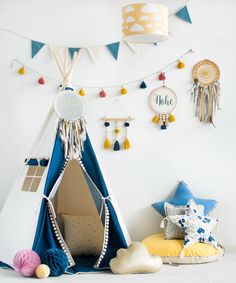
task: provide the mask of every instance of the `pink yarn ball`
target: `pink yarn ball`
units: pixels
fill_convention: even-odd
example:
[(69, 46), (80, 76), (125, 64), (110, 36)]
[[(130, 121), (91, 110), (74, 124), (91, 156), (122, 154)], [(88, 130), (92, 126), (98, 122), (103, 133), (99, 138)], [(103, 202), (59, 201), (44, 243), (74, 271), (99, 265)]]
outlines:
[(30, 277), (35, 275), (35, 271), (39, 264), (40, 266), (41, 262), (40, 258), (37, 253), (29, 249), (27, 250), (22, 250), (16, 253), (15, 257), (14, 255), (13, 264), (14, 268), (17, 272), (26, 277)]

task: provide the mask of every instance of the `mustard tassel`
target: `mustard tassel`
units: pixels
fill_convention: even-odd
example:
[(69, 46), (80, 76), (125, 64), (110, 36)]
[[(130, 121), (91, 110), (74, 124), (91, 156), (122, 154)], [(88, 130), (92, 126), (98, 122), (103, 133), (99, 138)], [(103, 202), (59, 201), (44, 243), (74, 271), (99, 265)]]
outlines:
[(108, 138), (107, 136), (104, 142), (104, 149), (110, 149), (111, 148), (111, 144)]
[(157, 115), (155, 115), (152, 120), (153, 123), (159, 123), (159, 116)]
[(183, 61), (179, 61), (177, 65), (177, 68), (182, 69), (185, 67), (185, 63)]
[(168, 119), (169, 122), (175, 122), (175, 118), (174, 115), (171, 114)]
[(126, 88), (124, 87), (122, 87), (120, 91), (120, 94), (123, 95), (127, 94), (128, 92)]
[(81, 96), (85, 96), (85, 92), (82, 87), (79, 92), (80, 97)]
[(126, 137), (123, 143), (124, 149), (126, 150), (130, 149), (131, 146), (130, 143), (129, 139)]
[(18, 72), (20, 75), (24, 75), (25, 73), (25, 69), (26, 68), (22, 67), (18, 70)]

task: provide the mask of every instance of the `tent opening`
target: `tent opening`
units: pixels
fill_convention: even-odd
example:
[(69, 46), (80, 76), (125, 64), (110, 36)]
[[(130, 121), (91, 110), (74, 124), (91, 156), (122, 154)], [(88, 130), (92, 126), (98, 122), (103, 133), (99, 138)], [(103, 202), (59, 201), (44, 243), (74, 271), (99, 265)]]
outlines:
[(51, 200), (55, 211), (57, 226), (59, 227), (60, 233), (66, 246), (73, 258), (75, 265), (71, 268), (73, 272), (78, 272), (95, 271), (94, 266), (99, 258), (103, 250), (104, 234), (104, 228), (105, 216), (103, 212), (102, 196), (93, 183), (89, 181), (88, 177), (77, 160), (70, 160), (66, 167), (65, 171), (59, 186), (55, 194)]

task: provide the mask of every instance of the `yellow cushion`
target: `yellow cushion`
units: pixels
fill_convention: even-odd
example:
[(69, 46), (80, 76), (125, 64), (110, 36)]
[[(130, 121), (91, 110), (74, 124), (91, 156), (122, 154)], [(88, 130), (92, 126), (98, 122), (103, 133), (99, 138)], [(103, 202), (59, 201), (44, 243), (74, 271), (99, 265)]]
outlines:
[(143, 243), (151, 254), (160, 256), (160, 257), (164, 258), (164, 262), (175, 263), (194, 263), (207, 262), (219, 259), (222, 256), (223, 250), (219, 250), (210, 245), (202, 243), (197, 243), (189, 247), (184, 250), (182, 259), (179, 255), (183, 249), (183, 240), (174, 239), (170, 240), (166, 240), (163, 234), (155, 234), (149, 236), (143, 240)]

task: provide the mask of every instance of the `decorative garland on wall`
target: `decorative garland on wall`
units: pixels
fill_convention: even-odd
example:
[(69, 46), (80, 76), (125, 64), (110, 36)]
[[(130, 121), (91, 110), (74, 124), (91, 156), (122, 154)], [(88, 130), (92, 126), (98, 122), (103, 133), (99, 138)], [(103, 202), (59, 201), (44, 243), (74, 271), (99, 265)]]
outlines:
[[(120, 43), (123, 42), (134, 52), (137, 53), (138, 48), (138, 44), (130, 43), (126, 41), (122, 40), (106, 44), (101, 46), (82, 46), (76, 47), (58, 46), (54, 46), (56, 47), (68, 48), (68, 52), (72, 60), (74, 52), (79, 52), (83, 49), (85, 49), (88, 53), (91, 59), (95, 64), (98, 59), (100, 50), (100, 48), (103, 46), (107, 49), (115, 60), (119, 59), (118, 58), (119, 51), (120, 47)], [(31, 58), (34, 58), (38, 53), (44, 46), (48, 46), (49, 47), (54, 45), (45, 42), (38, 41), (16, 32), (8, 29), (4, 27), (0, 27), (0, 30), (14, 35), (18, 37), (22, 38), (31, 42)], [(192, 23), (188, 10), (187, 6), (185, 5), (190, 1), (186, 1), (184, 7), (182, 6), (178, 8), (175, 12), (169, 15), (169, 17), (173, 15), (175, 15), (185, 21), (185, 22)], [(158, 45), (158, 43), (154, 43), (154, 45)]]
[[(185, 68), (185, 63), (183, 62), (183, 58), (195, 52), (191, 49), (190, 49), (184, 53), (164, 67), (152, 73), (140, 78), (130, 81), (125, 82), (120, 84), (109, 85), (103, 86), (102, 85), (92, 86), (84, 85), (76, 83), (73, 83), (73, 87), (77, 88), (77, 93), (82, 96), (86, 96), (86, 89), (90, 89), (99, 90), (99, 97), (103, 98), (108, 96), (108, 90), (115, 89), (120, 89), (120, 95), (126, 95), (128, 92), (128, 87), (132, 85), (137, 85), (138, 88), (143, 89), (148, 88), (147, 80), (153, 77), (157, 77), (157, 79), (163, 81), (165, 78), (165, 74), (171, 67), (176, 66), (176, 68), (181, 69)], [(63, 83), (59, 80), (42, 73), (35, 69), (25, 64), (21, 61), (17, 59), (13, 59), (11, 66), (13, 68), (15, 63), (22, 66), (18, 69), (18, 73), (23, 76), (26, 72), (28, 70), (39, 75), (38, 84), (44, 84), (48, 81), (53, 81), (59, 84)]]

